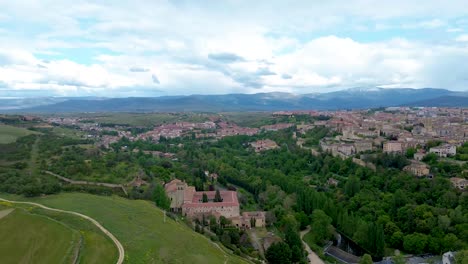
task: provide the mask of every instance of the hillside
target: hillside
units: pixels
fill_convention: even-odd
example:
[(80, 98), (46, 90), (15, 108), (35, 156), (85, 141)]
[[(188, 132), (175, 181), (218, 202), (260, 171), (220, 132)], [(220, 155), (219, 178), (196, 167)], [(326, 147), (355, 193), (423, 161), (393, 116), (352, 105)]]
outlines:
[(163, 213), (150, 202), (138, 200), (130, 200), (115, 196), (108, 197), (79, 193), (66, 193), (40, 198), (28, 199), (0, 193), (0, 197), (8, 199), (22, 199), (37, 202), (50, 207), (79, 212), (94, 218), (116, 236), (124, 246), (126, 255), (125, 263), (184, 263), (188, 260), (192, 263), (246, 263), (241, 259), (223, 251), (200, 234), (196, 233), (186, 226), (167, 217), (166, 221)]
[(468, 107), (468, 97), (462, 96), (443, 96), (435, 98), (424, 100), (420, 100), (406, 104), (404, 106), (424, 107)]
[(141, 97), (119, 98), (74, 98), (52, 103), (46, 103), (33, 107), (27, 106), (13, 110), (0, 110), (4, 112), (43, 113), (89, 112), (217, 112), (244, 111), (266, 111), (315, 109), (322, 110), (347, 109), (362, 109), (380, 107), (397, 106), (411, 103), (416, 100), (430, 100), (446, 96), (464, 96), (464, 93), (432, 88), (416, 89), (402, 88), (396, 89), (372, 88), (354, 88), (335, 92), (315, 94), (304, 94), (300, 95), (285, 93), (234, 94), (216, 95), (169, 96), (146, 98)]
[(115, 263), (118, 257), (117, 250), (112, 241), (109, 240), (106, 235), (90, 222), (85, 220), (80, 217), (63, 212), (56, 212), (40, 208), (27, 204), (11, 203), (2, 201), (0, 204), (0, 215), (7, 210), (11, 212), (7, 215), (3, 214), (0, 218), (0, 234), (2, 238), (0, 242), (0, 254), (2, 257), (2, 263), (72, 263), (76, 260), (82, 263)]
[(15, 142), (17, 138), (18, 138), (32, 134), (36, 134), (38, 133), (24, 128), (7, 125), (0, 124), (0, 144), (6, 144)]
[[(79, 248), (79, 233), (76, 231), (62, 224), (37, 215), (31, 214), (20, 209), (16, 209), (0, 219), (0, 254), (2, 263), (68, 263), (72, 262), (73, 256), (73, 252), (78, 245)], [(9, 209), (0, 209), (0, 211)]]

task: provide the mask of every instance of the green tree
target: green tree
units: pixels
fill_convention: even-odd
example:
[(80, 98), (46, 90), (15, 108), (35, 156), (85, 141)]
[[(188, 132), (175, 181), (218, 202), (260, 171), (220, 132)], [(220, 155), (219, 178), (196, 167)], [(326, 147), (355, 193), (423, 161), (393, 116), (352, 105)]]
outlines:
[(214, 200), (214, 202), (222, 202), (223, 200), (220, 194), (220, 191), (218, 190), (216, 190)]
[(411, 147), (407, 149), (406, 152), (406, 157), (410, 159), (413, 158), (414, 154), (416, 153), (416, 149)]
[(316, 242), (321, 244), (322, 243), (327, 240), (332, 236), (333, 232), (333, 227), (331, 226), (332, 220), (324, 211), (317, 209), (315, 210), (314, 210), (311, 216), (311, 232), (313, 232)]
[(399, 255), (395, 255), (392, 259), (395, 264), (406, 264), (406, 260), (404, 258), (402, 254), (397, 254)]
[(290, 247), (286, 243), (282, 242), (278, 242), (274, 243), (267, 249), (266, 254), (266, 258), (269, 264), (287, 264), (292, 263), (291, 260), (291, 255), (292, 255)]
[(404, 249), (409, 252), (418, 254), (423, 253), (425, 246), (426, 248), (427, 240), (427, 236), (423, 234), (417, 233), (412, 233), (414, 234), (407, 235), (404, 237), (403, 244)]
[(291, 261), (294, 262), (298, 262), (302, 259), (303, 253), (302, 242), (298, 233), (294, 226), (288, 225), (287, 227), (286, 225), (285, 236), (285, 241), (291, 249)]
[(170, 208), (171, 201), (167, 195), (163, 186), (159, 184), (156, 184), (156, 185), (153, 192), (153, 199), (156, 205), (161, 208), (165, 210), (169, 210)]
[(345, 194), (349, 196), (350, 197), (352, 197), (360, 191), (360, 185), (358, 177), (352, 176), (350, 177), (349, 177), (345, 185), (344, 190)]
[(202, 200), (203, 203), (207, 203), (208, 201), (208, 197), (206, 193), (203, 193)]
[(458, 264), (467, 264), (468, 262), (468, 250), (462, 250), (458, 252), (455, 257), (455, 263)]
[(361, 258), (359, 262), (359, 264), (373, 264), (372, 257), (368, 254), (364, 254)]

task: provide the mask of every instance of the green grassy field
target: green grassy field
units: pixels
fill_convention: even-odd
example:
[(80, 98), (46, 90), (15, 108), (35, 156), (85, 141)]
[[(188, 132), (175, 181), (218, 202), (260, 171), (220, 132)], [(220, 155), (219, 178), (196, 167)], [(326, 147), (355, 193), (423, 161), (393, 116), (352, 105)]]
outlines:
[(16, 209), (8, 215), (0, 219), (0, 253), (1, 263), (60, 263), (71, 263), (73, 258), (76, 247), (79, 246), (79, 233), (60, 223), (53, 221), (42, 216), (31, 214), (24, 210), (20, 209)]
[(6, 144), (15, 142), (17, 138), (37, 133), (37, 132), (32, 131), (27, 129), (13, 126), (0, 124), (0, 144)]
[(62, 127), (53, 127), (51, 132), (59, 136), (72, 138), (75, 139), (81, 139), (83, 138), (85, 134), (81, 131), (77, 129), (73, 129)]
[[(118, 257), (118, 252), (113, 242), (92, 223), (80, 217), (65, 213), (56, 212), (29, 205), (0, 202), (0, 211), (10, 208), (16, 209), (9, 215), (0, 220), (0, 236), (4, 239), (0, 241), (0, 256), (8, 258), (7, 263), (71, 263), (74, 258), (78, 257), (79, 263), (114, 263)], [(60, 254), (48, 256), (43, 256), (39, 254), (37, 244), (40, 243), (44, 249), (40, 248), (41, 251), (47, 251), (49, 247), (56, 247), (55, 242), (58, 241), (62, 247), (59, 247)], [(20, 200), (19, 196), (10, 196), (7, 198)], [(6, 249), (16, 248), (10, 255)], [(3, 247), (2, 243), (10, 245), (2, 252)], [(64, 239), (55, 238), (63, 232)], [(73, 237), (67, 239), (67, 232), (71, 232)], [(32, 261), (32, 258), (40, 258), (41, 262)], [(70, 249), (64, 249), (62, 245), (69, 245)], [(13, 220), (5, 221), (11, 217), (15, 217)], [(23, 226), (28, 227), (23, 230)], [(61, 255), (63, 259), (58, 258)]]
[(225, 252), (213, 244), (205, 237), (193, 231), (182, 223), (178, 223), (168, 217), (165, 222), (163, 213), (148, 201), (130, 200), (115, 196), (109, 197), (78, 193), (63, 193), (63, 194), (31, 199), (27, 199), (17, 196), (2, 194), (0, 196), (7, 199), (20, 199), (34, 201), (55, 208), (74, 211), (85, 214), (97, 220), (120, 240), (126, 250), (125, 263), (243, 263), (247, 262), (236, 256)]

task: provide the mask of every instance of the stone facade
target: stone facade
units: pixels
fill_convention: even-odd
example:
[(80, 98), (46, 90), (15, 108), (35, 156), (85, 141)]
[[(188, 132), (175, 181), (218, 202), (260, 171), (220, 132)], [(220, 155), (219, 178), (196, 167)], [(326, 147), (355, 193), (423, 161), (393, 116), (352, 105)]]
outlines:
[(401, 142), (393, 141), (388, 141), (390, 142), (385, 142), (383, 145), (383, 152), (388, 153), (402, 153), (403, 151), (402, 144)]

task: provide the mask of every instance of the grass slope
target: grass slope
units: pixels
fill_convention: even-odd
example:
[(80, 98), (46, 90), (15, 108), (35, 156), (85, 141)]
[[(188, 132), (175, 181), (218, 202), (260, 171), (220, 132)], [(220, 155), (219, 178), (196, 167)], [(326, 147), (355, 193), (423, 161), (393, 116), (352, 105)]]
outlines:
[[(28, 199), (51, 207), (83, 213), (97, 220), (118, 238), (123, 245), (126, 253), (125, 263), (201, 263), (205, 264), (214, 263), (247, 263), (243, 260), (223, 251), (214, 245), (206, 238), (194, 232), (184, 224), (178, 223), (168, 218), (164, 221), (163, 213), (148, 201), (130, 200), (115, 196), (107, 197), (78, 193), (64, 193), (64, 194), (32, 199)], [(2, 194), (0, 196), (9, 199), (26, 199), (21, 197)]]
[(79, 236), (77, 232), (69, 228), (64, 225), (41, 216), (31, 214), (21, 209), (17, 209), (5, 217), (0, 220), (0, 250), (1, 262), (6, 264), (10, 263), (14, 264), (27, 263), (70, 263), (73, 258), (73, 249), (78, 243)]
[(0, 124), (0, 144), (6, 144), (16, 142), (17, 138), (37, 133), (37, 132), (32, 131), (27, 129), (13, 126)]

